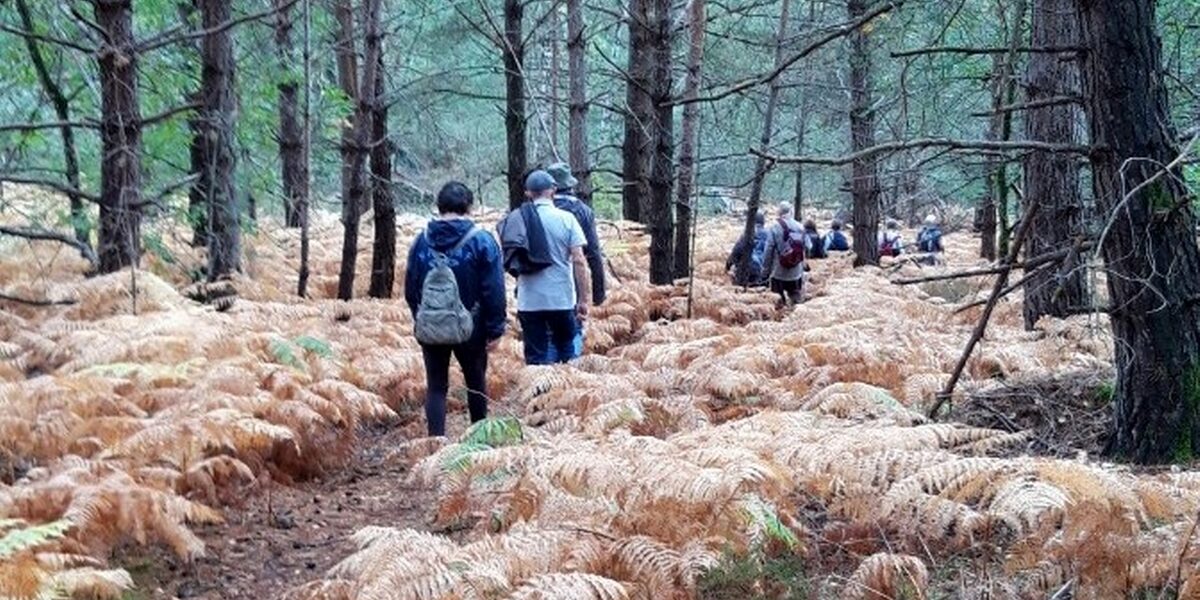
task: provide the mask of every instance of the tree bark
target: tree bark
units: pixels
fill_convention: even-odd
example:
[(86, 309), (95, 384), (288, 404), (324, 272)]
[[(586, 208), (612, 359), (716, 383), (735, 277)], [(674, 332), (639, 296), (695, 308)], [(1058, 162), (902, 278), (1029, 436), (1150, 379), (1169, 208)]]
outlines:
[(96, 22), (106, 35), (97, 54), (101, 88), (101, 140), (102, 146), (100, 224), (98, 250), (100, 273), (111, 273), (137, 263), (140, 253), (141, 130), (137, 74), (138, 59), (134, 47), (131, 0), (95, 0), (93, 4)]
[[(40, 46), (33, 37), (23, 37), (32, 64), (42, 87), (55, 112), (56, 117), (64, 124), (59, 129), (64, 157), (64, 170), (68, 185), (73, 190), (81, 190), (79, 159), (74, 138), (74, 128), (70, 125), (71, 117), (69, 101), (56, 81), (51, 75)], [(76, 240), (90, 246), (90, 226), (83, 199), (79, 193), (68, 193), (71, 219)], [(16, 8), (25, 31), (35, 31), (32, 15), (28, 5), (28, 0), (16, 0)]]
[[(693, 225), (696, 189), (696, 161), (700, 112), (700, 104), (692, 102), (684, 105), (681, 127), (681, 136), (679, 150), (679, 176), (676, 206), (676, 221), (674, 259), (674, 274), (676, 278), (687, 277), (691, 271), (690, 237)], [(687, 68), (684, 87), (684, 98), (691, 99), (698, 97), (701, 84), (706, 20), (705, 15), (705, 0), (691, 0), (689, 6), (689, 43), (687, 57)]]
[(208, 276), (210, 280), (226, 277), (241, 269), (241, 232), (238, 202), (234, 181), (236, 162), (233, 146), (233, 137), (236, 102), (234, 91), (235, 66), (231, 30), (217, 27), (232, 18), (231, 3), (226, 0), (201, 0), (202, 28), (215, 31), (203, 37), (201, 57), (202, 66), (201, 81), (201, 124), (206, 145), (205, 168), (201, 171), (200, 178), (208, 195), (209, 218), (208, 259)]
[(275, 0), (277, 11), (275, 26), (275, 43), (281, 71), (286, 74), (277, 86), (279, 94), (279, 149), (284, 207), (285, 227), (296, 228), (301, 226), (300, 207), (303, 199), (309, 195), (307, 150), (304, 146), (305, 138), (298, 115), (300, 81), (294, 67), (296, 55), (291, 33), (293, 28), (291, 16), (291, 5), (289, 0)]
[[(853, 202), (853, 249), (855, 253), (854, 266), (878, 265), (879, 255), (877, 236), (880, 204), (877, 159), (872, 156), (853, 161), (851, 169), (851, 186)], [(874, 117), (871, 70), (871, 51), (869, 33), (861, 27), (850, 34), (850, 83), (851, 93), (850, 124), (852, 152), (862, 150), (875, 144)], [(853, 21), (860, 19), (867, 13), (867, 0), (847, 0), (848, 17)]]
[[(1014, 103), (1017, 89), (1016, 70), (1027, 4), (1026, 0), (1015, 0), (1010, 15), (1004, 0), (996, 0), (997, 20), (1001, 23), (1012, 23), (1006, 29), (1008, 51), (1004, 54), (993, 55), (992, 101), (993, 109), (989, 127), (989, 139), (1008, 142), (1012, 136), (1013, 112), (1001, 109)], [(981, 257), (991, 260), (1007, 254), (1010, 234), (1009, 215), (1009, 178), (1007, 161), (993, 158), (990, 162), (988, 181), (988, 199), (985, 205), (984, 230), (981, 245)], [(1035, 53), (1057, 59), (1062, 57), (1043, 53)]]
[(515, 210), (524, 202), (524, 184), (523, 177), (528, 165), (526, 95), (523, 66), (525, 51), (523, 32), (523, 19), (524, 5), (523, 0), (504, 0), (504, 16), (505, 26), (502, 52), (505, 69), (506, 95), (506, 110), (505, 117), (507, 152), (507, 177), (509, 196), (509, 208)]
[[(192, 231), (191, 246), (199, 248), (207, 248), (209, 241), (209, 227), (210, 209), (208, 203), (210, 193), (206, 187), (211, 178), (206, 172), (208, 165), (207, 158), (210, 154), (205, 136), (204, 115), (203, 110), (198, 110), (186, 120), (189, 133), (189, 173), (196, 178), (188, 189), (188, 206), (187, 219)], [(190, 26), (191, 20), (200, 9), (202, 0), (191, 0), (178, 5), (180, 19), (184, 26)], [(195, 58), (198, 62), (202, 60), (202, 42), (195, 40), (190, 40), (185, 44), (189, 51), (195, 53)], [(203, 90), (198, 88), (186, 96), (186, 102), (203, 105)]]
[[(1079, 184), (1080, 167), (1074, 156), (1033, 151), (1024, 161), (1025, 214), (1032, 205), (1039, 205), (1025, 249), (1028, 258), (1072, 245), (1083, 234), (1082, 201)], [(1032, 272), (1025, 287), (1023, 310), (1025, 328), (1031, 331), (1042, 316), (1067, 317), (1072, 309), (1086, 305), (1086, 288), (1081, 261), (1077, 257), (1056, 271), (1045, 269)], [(1029, 57), (1025, 80), (1028, 102), (1033, 103), (1053, 97), (1078, 96), (1080, 87), (1078, 63), (1054, 55), (1036, 54)], [(1031, 46), (1074, 45), (1079, 43), (1078, 11), (1074, 0), (1033, 0), (1031, 26)], [(1076, 143), (1079, 137), (1077, 130), (1079, 111), (1074, 103), (1032, 108), (1025, 115), (1026, 139), (1038, 141)]]
[(567, 34), (569, 101), (569, 145), (568, 154), (570, 163), (578, 183), (576, 190), (590, 205), (592, 192), (591, 171), (587, 134), (587, 122), (588, 104), (586, 95), (587, 80), (586, 48), (583, 0), (567, 0)]
[(344, 93), (353, 100), (355, 110), (351, 124), (343, 128), (342, 204), (343, 242), (338, 285), (338, 299), (349, 300), (353, 295), (358, 246), (358, 230), (367, 190), (366, 166), (373, 124), (372, 106), (375, 102), (375, 88), (381, 42), (379, 28), (380, 0), (363, 0), (364, 46), (362, 77), (359, 77), (354, 44), (354, 26), (350, 0), (340, 0), (335, 10), (338, 23), (337, 54), (339, 81)]
[(547, 22), (549, 51), (550, 55), (548, 84), (549, 130), (550, 146), (556, 154), (559, 147), (560, 98), (559, 93), (560, 89), (561, 55), (560, 43), (562, 35), (562, 27), (557, 0), (551, 6)]
[[(750, 195), (747, 202), (747, 211), (744, 225), (743, 238), (752, 242), (755, 238), (755, 220), (760, 208), (764, 183), (769, 167), (767, 160), (761, 155), (757, 158), (754, 176), (751, 183)], [(781, 77), (771, 80), (763, 122), (763, 129), (760, 141), (761, 148), (769, 148), (774, 130), (774, 120), (780, 92), (784, 82)], [(777, 69), (784, 61), (784, 46), (788, 33), (790, 6), (790, 0), (782, 0), (780, 16), (775, 42), (774, 64)], [(736, 268), (739, 285), (747, 285), (751, 282), (744, 277), (751, 272), (752, 252), (744, 252)]]
[(674, 125), (672, 48), (673, 44), (672, 0), (653, 0), (654, 18), (652, 57), (654, 67), (651, 101), (654, 144), (651, 164), (648, 227), (651, 236), (650, 251), (650, 283), (660, 285), (670, 284), (674, 279), (674, 239), (675, 223), (672, 208), (674, 197)]
[(392, 145), (389, 141), (387, 120), (388, 114), (383, 57), (382, 51), (379, 56), (373, 107), (373, 130), (370, 162), (374, 223), (374, 239), (372, 259), (372, 269), (369, 296), (375, 298), (391, 298), (395, 280), (396, 220), (392, 189)]
[(1164, 175), (1161, 169), (1179, 156), (1171, 129), (1166, 88), (1161, 77), (1161, 42), (1156, 35), (1155, 0), (1129, 0), (1121, 2), (1077, 0), (1081, 11), (1081, 31), (1088, 51), (1083, 60), (1083, 76), (1093, 150), (1092, 159), (1094, 194), (1108, 231), (1099, 242), (1107, 269), (1117, 376), (1115, 388), (1115, 431), (1108, 450), (1143, 464), (1191, 460), (1200, 449), (1200, 420), (1196, 417), (1200, 394), (1200, 254), (1195, 237), (1195, 219), (1178, 165)]
[(653, 0), (630, 0), (628, 7), (629, 19), (629, 45), (626, 90), (627, 112), (624, 119), (624, 137), (622, 147), (622, 213), (626, 220), (643, 223), (650, 193), (648, 177), (654, 110), (650, 96), (653, 61), (652, 51), (653, 35), (650, 22), (650, 5)]

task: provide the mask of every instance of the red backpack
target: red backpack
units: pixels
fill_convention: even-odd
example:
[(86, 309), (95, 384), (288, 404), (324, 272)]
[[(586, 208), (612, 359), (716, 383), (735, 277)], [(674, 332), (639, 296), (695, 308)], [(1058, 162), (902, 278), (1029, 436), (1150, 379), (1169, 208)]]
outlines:
[(802, 233), (794, 235), (786, 220), (780, 218), (779, 223), (782, 229), (784, 246), (779, 255), (779, 263), (783, 268), (788, 269), (796, 267), (802, 264), (805, 259), (805, 237)]

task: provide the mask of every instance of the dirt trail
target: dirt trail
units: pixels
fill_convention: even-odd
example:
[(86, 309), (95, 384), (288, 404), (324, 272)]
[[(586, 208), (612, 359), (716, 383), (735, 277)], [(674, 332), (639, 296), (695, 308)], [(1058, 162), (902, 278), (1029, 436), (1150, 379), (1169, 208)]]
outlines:
[(398, 428), (387, 431), (364, 432), (358, 452), (352, 463), (321, 480), (299, 483), (292, 487), (273, 485), (270, 491), (253, 494), (243, 507), (231, 507), (225, 511), (227, 523), (197, 530), (208, 547), (208, 555), (187, 566), (168, 553), (127, 548), (114, 562), (128, 569), (135, 579), (136, 589), (125, 597), (132, 599), (171, 598), (227, 599), (242, 598), (266, 599), (278, 597), (288, 589), (319, 577), (353, 550), (348, 537), (366, 524), (425, 528), (424, 508), (430, 496), (428, 491), (406, 487), (407, 466), (401, 461), (385, 461), (388, 452), (405, 439), (412, 428)]

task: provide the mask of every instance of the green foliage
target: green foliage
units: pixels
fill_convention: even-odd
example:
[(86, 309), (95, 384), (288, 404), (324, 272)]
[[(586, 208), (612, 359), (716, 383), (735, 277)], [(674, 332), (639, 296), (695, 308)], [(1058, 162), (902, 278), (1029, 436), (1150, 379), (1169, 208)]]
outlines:
[(1106, 381), (1099, 386), (1095, 393), (1096, 400), (1103, 405), (1110, 405), (1114, 401), (1116, 392), (1115, 383), (1110, 381)]
[(774, 506), (763, 501), (759, 497), (752, 496), (744, 504), (744, 515), (749, 525), (759, 530), (766, 536), (767, 540), (779, 543), (790, 549), (796, 548), (799, 544), (799, 540), (795, 533), (782, 522)]
[(0, 523), (0, 531), (9, 530), (0, 539), (0, 560), (9, 558), (19, 553), (36, 547), (50, 541), (63, 537), (72, 526), (71, 522), (64, 520), (60, 520), (38, 525), (28, 525), (20, 519), (2, 519)]
[(477, 444), (495, 448), (521, 444), (524, 440), (523, 430), (519, 420), (514, 417), (500, 417), (486, 418), (471, 425), (464, 435), (463, 442), (467, 444)]
[(737, 600), (760, 599), (783, 600), (803, 600), (810, 597), (810, 588), (802, 559), (793, 554), (764, 558), (752, 554), (740, 556), (728, 550), (717, 567), (705, 573), (698, 582), (699, 597), (709, 600)]
[(278, 338), (272, 340), (269, 345), (269, 350), (278, 362), (299, 371), (306, 371), (306, 365), (304, 358), (311, 356), (329, 359), (334, 357), (332, 346), (325, 340), (305, 335), (289, 340)]

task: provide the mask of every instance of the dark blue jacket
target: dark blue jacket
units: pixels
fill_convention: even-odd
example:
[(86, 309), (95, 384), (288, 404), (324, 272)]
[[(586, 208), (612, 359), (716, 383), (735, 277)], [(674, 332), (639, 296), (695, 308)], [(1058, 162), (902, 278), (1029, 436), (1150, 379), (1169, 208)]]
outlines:
[(602, 250), (597, 233), (594, 213), (591, 207), (569, 194), (560, 193), (555, 195), (554, 200), (555, 207), (573, 214), (583, 230), (586, 242), (584, 252), (591, 275), (591, 285), (594, 305), (600, 305), (606, 300), (605, 264)]
[[(494, 238), (486, 230), (480, 230), (456, 252), (448, 256), (452, 269), (456, 277), (463, 305), (470, 309), (477, 307), (475, 331), (484, 333), (487, 340), (499, 338), (504, 334), (506, 325), (506, 299), (500, 250)], [(417, 236), (409, 251), (405, 281), (405, 297), (414, 317), (420, 304), (424, 280), (434, 259), (434, 251), (448, 252), (475, 226), (472, 221), (465, 219), (446, 220), (431, 220), (424, 234)]]

